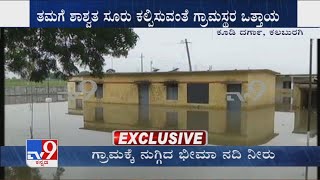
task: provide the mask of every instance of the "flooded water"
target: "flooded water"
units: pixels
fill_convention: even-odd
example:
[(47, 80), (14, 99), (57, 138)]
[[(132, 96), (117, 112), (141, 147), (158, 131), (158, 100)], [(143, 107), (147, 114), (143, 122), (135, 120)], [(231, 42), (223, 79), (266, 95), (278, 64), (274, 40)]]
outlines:
[[(112, 136), (111, 131), (118, 129), (203, 129), (209, 131), (209, 145), (257, 145), (280, 146), (306, 146), (307, 111), (303, 110), (297, 110), (293, 112), (276, 111), (274, 107), (238, 112), (227, 112), (223, 110), (204, 110), (188, 108), (156, 107), (150, 107), (146, 110), (132, 105), (98, 104), (85, 104), (84, 116), (71, 115), (67, 114), (68, 107), (66, 102), (51, 103), (50, 111), (51, 117), (52, 138), (58, 138), (60, 145), (79, 146), (97, 146), (112, 145)], [(305, 167), (207, 167), (167, 168), (163, 167), (125, 168), (113, 167), (97, 168), (76, 167), (78, 168), (65, 167), (64, 172), (56, 173), (56, 169), (52, 168), (33, 170), (34, 179), (53, 179), (58, 175), (62, 179), (301, 179), (305, 177)], [(6, 134), (5, 139), (6, 145), (25, 145), (25, 139), (30, 138), (31, 110), (29, 104), (5, 105)], [(48, 108), (46, 103), (36, 103), (34, 107), (34, 138), (49, 138)], [(316, 145), (317, 140), (316, 131), (316, 112), (312, 113), (311, 134), (310, 145)], [(27, 168), (18, 168), (21, 180), (29, 176), (31, 171)], [(312, 166), (309, 170), (309, 179), (316, 179), (316, 168)]]

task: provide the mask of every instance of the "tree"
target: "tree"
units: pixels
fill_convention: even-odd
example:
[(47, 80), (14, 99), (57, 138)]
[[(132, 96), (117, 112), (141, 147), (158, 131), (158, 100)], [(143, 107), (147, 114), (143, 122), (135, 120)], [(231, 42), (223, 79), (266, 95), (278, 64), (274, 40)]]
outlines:
[(48, 78), (53, 79), (59, 80), (63, 80), (64, 78), (62, 74), (53, 73), (49, 73), (48, 76)]
[(64, 168), (60, 167), (58, 167), (56, 171), (53, 175), (53, 179), (56, 180), (60, 180), (62, 175), (63, 175), (63, 174), (65, 170)]
[(54, 73), (56, 76), (65, 78), (76, 74), (79, 72), (78, 67), (89, 67), (91, 75), (101, 77), (105, 63), (104, 57), (109, 56), (116, 57), (127, 56), (129, 50), (135, 46), (139, 36), (131, 28), (115, 28), (93, 29), (69, 29), (49, 28), (45, 29), (37, 28), (7, 28), (4, 30), (5, 54), (5, 65), (8, 70), (17, 74), (24, 78), (37, 82), (42, 81), (49, 77), (50, 73)]
[(42, 177), (40, 173), (39, 169), (34, 169), (27, 167), (6, 167), (5, 170), (5, 179), (13, 179), (18, 180), (27, 179), (31, 179), (31, 176), (33, 180), (42, 180)]

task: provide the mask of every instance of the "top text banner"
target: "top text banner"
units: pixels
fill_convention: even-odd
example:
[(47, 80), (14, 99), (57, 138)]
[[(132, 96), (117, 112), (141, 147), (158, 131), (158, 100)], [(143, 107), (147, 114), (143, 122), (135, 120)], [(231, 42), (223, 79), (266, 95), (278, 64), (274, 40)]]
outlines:
[(203, 0), (200, 1), (190, 0), (103, 0), (30, 0), (30, 26), (34, 28), (45, 27), (78, 28), (124, 27), (173, 27), (177, 28), (182, 27), (196, 28), (215, 27), (221, 28), (222, 27), (228, 28), (235, 27), (249, 27), (254, 28), (265, 27), (271, 27), (276, 28), (283, 27), (297, 27), (297, 1), (293, 0)]

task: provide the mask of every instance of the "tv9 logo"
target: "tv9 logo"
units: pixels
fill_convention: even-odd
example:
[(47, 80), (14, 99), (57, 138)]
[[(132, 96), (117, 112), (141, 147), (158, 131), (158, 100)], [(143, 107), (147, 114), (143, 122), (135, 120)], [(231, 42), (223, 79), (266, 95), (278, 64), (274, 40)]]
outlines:
[(26, 140), (26, 164), (30, 167), (58, 167), (58, 140), (50, 139), (32, 139), (30, 140)]
[[(240, 92), (227, 92), (227, 101), (235, 101), (234, 97), (237, 96), (237, 97), (241, 102), (245, 102), (248, 98), (250, 98), (254, 101), (256, 101), (261, 98), (263, 94), (264, 94), (266, 90), (266, 86), (265, 83), (259, 80), (252, 80), (248, 85), (248, 92), (245, 93), (243, 97)], [(232, 96), (233, 95), (235, 96)]]
[[(81, 81), (78, 86), (79, 86), (79, 91), (77, 92), (68, 92), (68, 100), (75, 100), (81, 96), (83, 96), (83, 100), (88, 100), (92, 97), (93, 97), (97, 89), (97, 83), (91, 80), (83, 80), (85, 81)], [(85, 86), (87, 85), (89, 86), (87, 87), (91, 87), (89, 91)], [(76, 86), (75, 88), (77, 88)]]

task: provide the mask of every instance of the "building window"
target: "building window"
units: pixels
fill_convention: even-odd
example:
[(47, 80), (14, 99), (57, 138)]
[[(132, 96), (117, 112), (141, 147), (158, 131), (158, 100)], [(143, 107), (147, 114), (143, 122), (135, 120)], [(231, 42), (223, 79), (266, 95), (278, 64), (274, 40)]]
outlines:
[(83, 108), (82, 103), (82, 99), (76, 99), (76, 109), (82, 109)]
[(171, 129), (177, 129), (178, 127), (178, 112), (167, 112), (166, 115), (166, 128)]
[(95, 110), (95, 120), (101, 122), (105, 121), (104, 120), (103, 115), (103, 107), (96, 107)]
[(291, 81), (284, 81), (283, 84), (283, 89), (291, 89)]
[(188, 83), (187, 86), (187, 102), (190, 103), (195, 103), (208, 104), (209, 102), (209, 84), (207, 83)]
[(291, 97), (283, 97), (282, 102), (283, 100), (283, 104), (291, 104)]
[(81, 92), (81, 86), (80, 88), (81, 82), (75, 82), (75, 91), (77, 92)]
[(95, 97), (98, 98), (103, 98), (103, 84), (97, 84), (97, 89), (95, 93)]
[(178, 85), (176, 84), (172, 85), (168, 85), (166, 86), (167, 90), (167, 100), (178, 100)]

